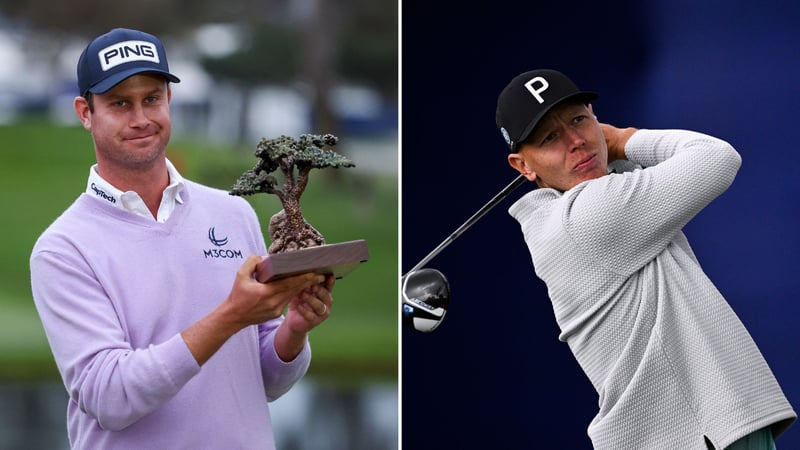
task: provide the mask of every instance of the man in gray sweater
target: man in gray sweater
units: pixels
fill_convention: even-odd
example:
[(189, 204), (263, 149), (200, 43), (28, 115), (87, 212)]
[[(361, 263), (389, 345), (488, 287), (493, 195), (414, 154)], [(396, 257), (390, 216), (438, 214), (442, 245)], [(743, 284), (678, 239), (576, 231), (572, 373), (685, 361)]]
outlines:
[(717, 138), (691, 131), (622, 129), (598, 122), (590, 103), (598, 94), (579, 90), (571, 80), (555, 70), (534, 70), (516, 76), (499, 95), (496, 122), (511, 151), (508, 164), (539, 186), (512, 205), (508, 212), (520, 223), (537, 276), (546, 283), (560, 331), (559, 339), (567, 343), (599, 395), (599, 411), (587, 429), (595, 449), (775, 449), (774, 439), (792, 424), (797, 417), (748, 331), (701, 268), (681, 228), (732, 183), (742, 161), (732, 146)]

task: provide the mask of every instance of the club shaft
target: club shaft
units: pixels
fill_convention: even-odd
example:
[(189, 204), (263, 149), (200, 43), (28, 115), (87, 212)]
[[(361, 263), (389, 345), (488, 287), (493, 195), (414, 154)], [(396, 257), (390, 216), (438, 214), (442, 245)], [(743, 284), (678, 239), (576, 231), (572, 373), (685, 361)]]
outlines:
[(522, 175), (520, 175), (516, 178), (481, 208), (459, 227), (446, 239), (410, 270), (407, 274), (415, 271), (423, 267), (432, 259), (436, 256), (483, 216), (524, 182), (527, 179)]

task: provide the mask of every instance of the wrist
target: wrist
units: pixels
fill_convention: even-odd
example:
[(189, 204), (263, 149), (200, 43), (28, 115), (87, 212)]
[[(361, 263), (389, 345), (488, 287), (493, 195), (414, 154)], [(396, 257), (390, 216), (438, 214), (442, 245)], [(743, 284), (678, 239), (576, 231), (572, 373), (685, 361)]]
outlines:
[(632, 127), (628, 127), (620, 130), (619, 136), (616, 145), (616, 159), (627, 159), (625, 152), (625, 148), (628, 142), (631, 137), (638, 129)]
[(280, 359), (286, 362), (291, 362), (301, 353), (307, 341), (308, 336), (308, 332), (292, 329), (287, 320), (284, 320), (280, 325), (276, 331), (274, 342), (275, 350)]
[(230, 314), (226, 313), (224, 307), (219, 307), (198, 321), (193, 324), (188, 328), (181, 332), (181, 336), (198, 364), (202, 366), (226, 341), (244, 326), (230, 319)]

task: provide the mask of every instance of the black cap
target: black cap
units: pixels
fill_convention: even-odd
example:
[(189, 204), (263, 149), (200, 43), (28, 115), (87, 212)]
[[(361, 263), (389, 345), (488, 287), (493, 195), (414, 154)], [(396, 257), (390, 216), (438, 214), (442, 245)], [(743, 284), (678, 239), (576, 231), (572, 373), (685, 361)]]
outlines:
[(499, 96), (496, 113), (496, 124), (511, 150), (515, 151), (518, 144), (527, 138), (541, 119), (555, 106), (565, 101), (575, 99), (587, 103), (599, 97), (597, 93), (588, 91), (582, 91), (567, 77), (558, 71), (546, 69), (527, 71), (515, 77), (503, 90)]

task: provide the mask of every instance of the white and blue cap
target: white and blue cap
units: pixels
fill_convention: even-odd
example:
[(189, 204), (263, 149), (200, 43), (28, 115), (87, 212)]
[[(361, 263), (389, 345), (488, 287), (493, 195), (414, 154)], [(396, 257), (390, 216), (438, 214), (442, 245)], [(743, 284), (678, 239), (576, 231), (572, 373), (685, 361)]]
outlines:
[(519, 143), (527, 139), (541, 119), (554, 107), (566, 101), (574, 100), (587, 103), (599, 97), (595, 92), (579, 90), (575, 83), (562, 73), (554, 70), (546, 69), (539, 69), (526, 72), (514, 77), (499, 95), (496, 112), (496, 124), (510, 149), (516, 153)]
[(80, 95), (84, 96), (88, 93), (101, 94), (108, 91), (119, 83), (131, 76), (141, 73), (155, 73), (163, 75), (167, 80), (176, 83), (180, 82), (179, 78), (170, 73), (165, 50), (159, 39), (151, 34), (136, 30), (121, 28), (116, 28), (96, 38), (86, 47), (80, 56), (77, 67), (78, 84)]

